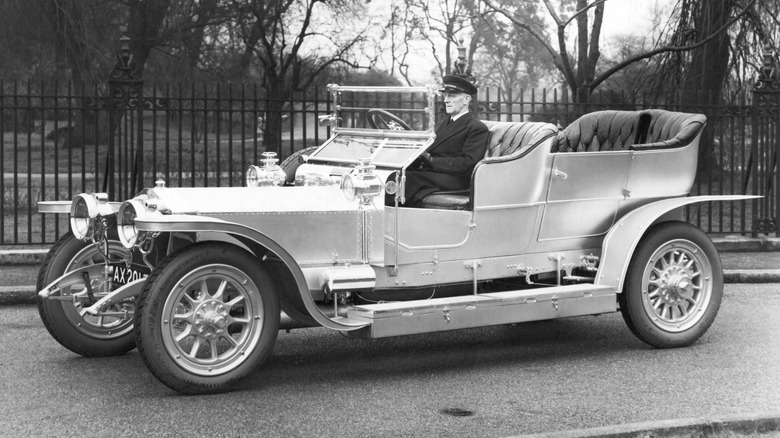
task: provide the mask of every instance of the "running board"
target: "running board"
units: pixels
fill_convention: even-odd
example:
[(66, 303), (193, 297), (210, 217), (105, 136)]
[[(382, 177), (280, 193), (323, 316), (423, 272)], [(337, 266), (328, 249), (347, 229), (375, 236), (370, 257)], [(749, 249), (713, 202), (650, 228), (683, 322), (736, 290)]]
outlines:
[(479, 327), (613, 312), (617, 311), (616, 290), (609, 286), (589, 284), (566, 285), (539, 289), (522, 290), (443, 298), (353, 306), (347, 309), (347, 317), (352, 320), (368, 322), (369, 326), (349, 333), (350, 336), (374, 338), (435, 332)]

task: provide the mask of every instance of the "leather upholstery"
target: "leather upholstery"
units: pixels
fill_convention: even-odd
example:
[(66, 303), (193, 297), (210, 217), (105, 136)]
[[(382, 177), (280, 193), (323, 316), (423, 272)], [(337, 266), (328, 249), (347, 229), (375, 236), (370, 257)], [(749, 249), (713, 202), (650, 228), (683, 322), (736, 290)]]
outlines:
[[(485, 158), (477, 166), (499, 159), (509, 159), (518, 157), (539, 144), (550, 135), (554, 134), (553, 126), (547, 123), (529, 122), (524, 123), (516, 122), (506, 122), (484, 121), (490, 130)], [(468, 190), (443, 192), (433, 193), (422, 200), (420, 205), (424, 208), (430, 208), (460, 210), (468, 209), (470, 201), (470, 194)]]
[(705, 115), (657, 110), (640, 111), (599, 111), (584, 115), (559, 132), (553, 152), (578, 152), (680, 147), (687, 145), (694, 140), (706, 123)]
[(469, 190), (463, 190), (461, 191), (448, 191), (436, 192), (425, 197), (420, 203), (420, 207), (425, 208), (429, 208), (453, 210), (464, 210), (468, 209), (469, 201)]
[[(504, 122), (486, 121), (484, 122), (488, 127), (490, 132), (486, 154), (486, 158), (506, 157), (523, 153), (529, 148), (536, 145), (539, 142), (533, 140), (541, 134), (550, 133), (551, 125), (547, 123), (531, 122), (522, 123), (514, 122)], [(539, 138), (545, 138), (545, 135)]]
[[(652, 109), (641, 111), (600, 111), (587, 114), (578, 119), (557, 134), (557, 141), (553, 144), (551, 152), (573, 152), (610, 151), (636, 149), (652, 149), (682, 147), (691, 143), (701, 131), (706, 123), (705, 115)], [(552, 132), (552, 125), (545, 123), (521, 123), (485, 121), (490, 131), (486, 156), (477, 166), (487, 164), (491, 161), (516, 158), (537, 145)], [(437, 192), (425, 198), (420, 205), (425, 208), (431, 208), (464, 210), (469, 208), (470, 194), (467, 190), (457, 192)]]

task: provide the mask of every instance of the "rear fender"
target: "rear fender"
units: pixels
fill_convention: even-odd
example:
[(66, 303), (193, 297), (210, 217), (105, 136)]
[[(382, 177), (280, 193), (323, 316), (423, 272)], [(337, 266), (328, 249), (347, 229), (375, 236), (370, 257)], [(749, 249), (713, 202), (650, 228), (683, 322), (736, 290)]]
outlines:
[(311, 296), (304, 274), (292, 256), (274, 240), (250, 227), (212, 217), (187, 215), (163, 215), (140, 219), (136, 219), (136, 225), (139, 231), (162, 232), (195, 232), (226, 233), (249, 247), (259, 246), (266, 252), (268, 257), (272, 257), (280, 261), (288, 271), (291, 281), (286, 282), (296, 291), (285, 288), (279, 292), (285, 294), (298, 292), (296, 298), (300, 299), (309, 315), (320, 325), (333, 330), (346, 331), (354, 330), (364, 327), (367, 323), (357, 323), (341, 319), (332, 319), (322, 313)]
[(700, 196), (668, 199), (651, 203), (636, 209), (623, 216), (608, 232), (602, 244), (602, 255), (597, 274), (595, 284), (615, 287), (618, 292), (622, 291), (626, 274), (633, 254), (640, 240), (651, 226), (666, 214), (683, 206), (701, 202), (745, 200), (755, 198), (759, 196), (729, 195), (731, 196)]

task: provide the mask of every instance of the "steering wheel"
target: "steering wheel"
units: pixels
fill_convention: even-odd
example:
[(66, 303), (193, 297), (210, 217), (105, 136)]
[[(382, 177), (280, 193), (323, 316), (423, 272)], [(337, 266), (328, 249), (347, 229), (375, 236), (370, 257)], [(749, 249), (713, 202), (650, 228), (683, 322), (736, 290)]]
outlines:
[(385, 128), (383, 129), (394, 130), (413, 130), (410, 126), (399, 117), (383, 109), (372, 109), (367, 112), (369, 125), (374, 129), (380, 129), (379, 126), (380, 122)]

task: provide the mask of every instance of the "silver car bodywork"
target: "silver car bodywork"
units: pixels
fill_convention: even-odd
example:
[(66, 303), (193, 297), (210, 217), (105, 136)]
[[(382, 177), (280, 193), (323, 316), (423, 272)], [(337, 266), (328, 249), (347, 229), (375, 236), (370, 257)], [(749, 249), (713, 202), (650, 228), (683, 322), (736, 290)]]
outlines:
[[(385, 204), (384, 193), (368, 190), (361, 197), (345, 197), (346, 180), (360, 175), (368, 181), (384, 181), (395, 172), (400, 186), (386, 189), (400, 202), (404, 198), (404, 172), (433, 140), (433, 89), (402, 89), (427, 95), (426, 118), (420, 131), (335, 127), (333, 136), (297, 168), (296, 185), (279, 187), (203, 188), (169, 188), (160, 183), (135, 199), (129, 217), (115, 204), (109, 204), (119, 215), (118, 222), (146, 238), (145, 245), (169, 246), (175, 236), (185, 236), (178, 249), (194, 242), (223, 241), (244, 249), (268, 269), (281, 297), (283, 316), (280, 328), (318, 325), (359, 337), (376, 338), (618, 311), (618, 294), (623, 293), (634, 253), (654, 226), (681, 220), (683, 206), (699, 202), (747, 199), (743, 196), (687, 197), (695, 179), (699, 140), (705, 121), (703, 116), (657, 111), (597, 115), (601, 121), (623, 118), (633, 131), (648, 119), (651, 140), (615, 142), (594, 130), (593, 142), (572, 144), (568, 133), (546, 123), (488, 122), (491, 138), (487, 156), (474, 169), (469, 193), (439, 195), (448, 204), (431, 208), (407, 208)], [(147, 280), (140, 279), (103, 293), (85, 311), (93, 316), (106, 312), (111, 304), (138, 296)], [(667, 302), (691, 300), (691, 282), (709, 282), (678, 269), (663, 278)], [(343, 92), (399, 91), (386, 89), (332, 86), (335, 111), (327, 121), (339, 122)], [(41, 299), (57, 299), (60, 289), (83, 272), (70, 272), (41, 290)], [(75, 211), (68, 204), (41, 203), (41, 212)], [(585, 137), (586, 118), (571, 136)], [(91, 268), (90, 275), (100, 275), (99, 268)]]

